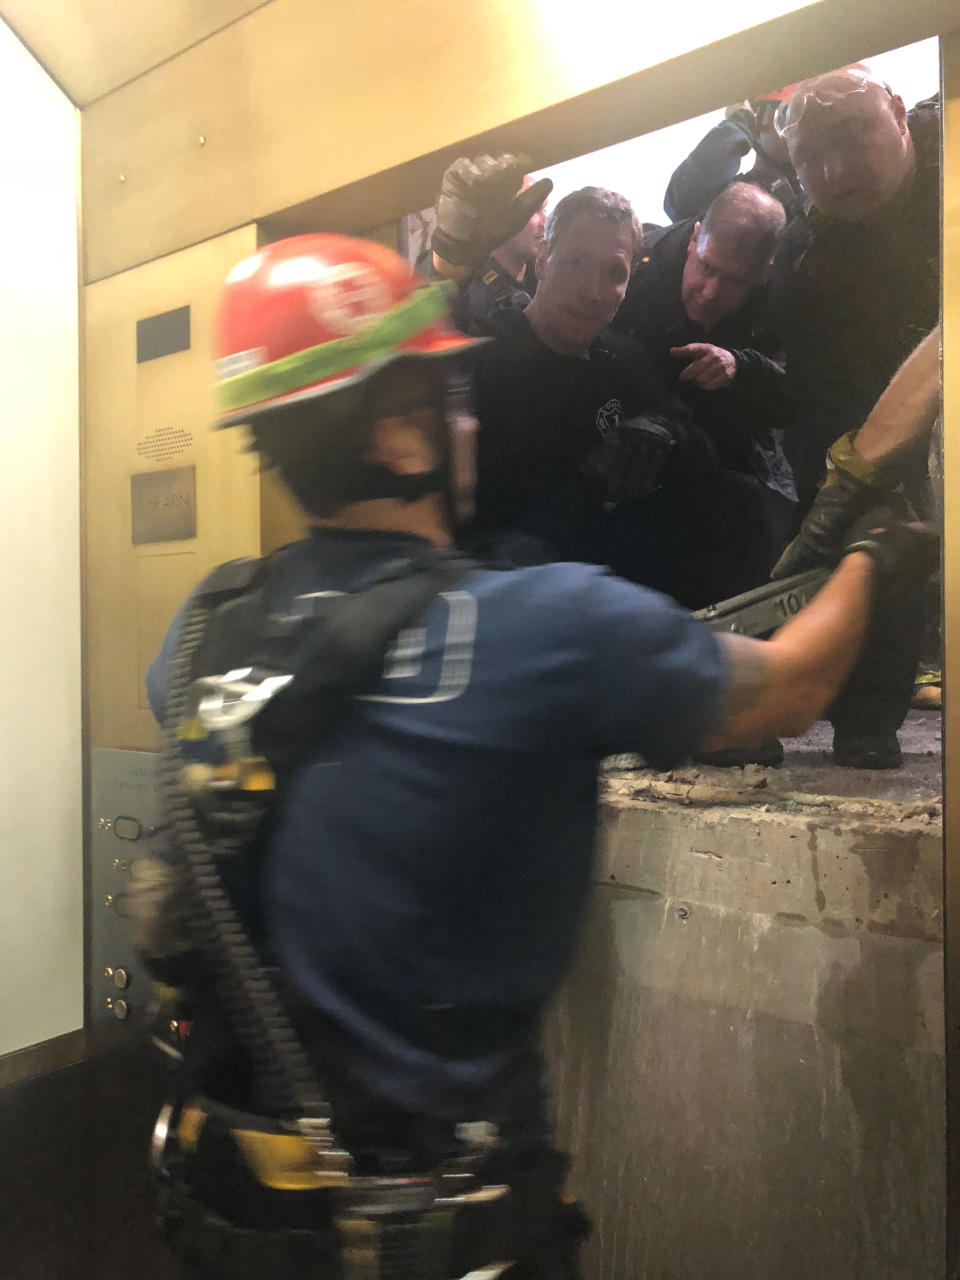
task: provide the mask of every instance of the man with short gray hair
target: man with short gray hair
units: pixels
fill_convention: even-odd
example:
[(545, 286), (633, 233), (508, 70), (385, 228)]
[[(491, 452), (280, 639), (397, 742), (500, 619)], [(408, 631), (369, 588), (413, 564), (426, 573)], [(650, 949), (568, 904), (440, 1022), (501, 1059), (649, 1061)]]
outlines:
[(770, 324), (767, 284), (785, 221), (783, 206), (754, 183), (737, 182), (715, 197), (701, 221), (689, 219), (668, 229), (640, 259), (614, 326), (642, 341), (658, 371), (716, 446), (721, 467), (708, 494), (701, 488), (676, 493), (677, 520), (690, 535), (687, 604), (704, 604), (711, 591), (715, 599), (760, 585), (790, 536), (796, 497), (792, 473), (782, 450), (781, 435), (792, 414), (783, 389), (784, 372), (777, 339)]
[(564, 197), (550, 214), (536, 259), (537, 291), (528, 308), (499, 313), (489, 328), (495, 340), (478, 351), (473, 368), (474, 407), (478, 421), (476, 514), (467, 535), (472, 545), (512, 561), (575, 560), (609, 565), (624, 577), (673, 593), (676, 585), (675, 543), (649, 502), (655, 489), (688, 482), (690, 476), (715, 465), (713, 449), (657, 374), (641, 345), (608, 329), (625, 295), (641, 233), (634, 213), (624, 196), (589, 186)]

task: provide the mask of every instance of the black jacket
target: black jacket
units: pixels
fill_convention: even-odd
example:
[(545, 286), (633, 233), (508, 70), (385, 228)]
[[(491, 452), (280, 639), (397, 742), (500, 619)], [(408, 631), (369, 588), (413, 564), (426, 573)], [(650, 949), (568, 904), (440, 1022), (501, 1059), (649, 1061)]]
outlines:
[(491, 333), (497, 316), (504, 311), (522, 311), (531, 301), (533, 289), (526, 291), (527, 280), (519, 282), (509, 274), (492, 255), (457, 292), (450, 307), (453, 321), (461, 331), (471, 336), (484, 336)]
[[(490, 256), (457, 290), (450, 304), (451, 318), (459, 329), (470, 336), (485, 336), (490, 334), (497, 315), (504, 310), (522, 311), (528, 306), (536, 289), (536, 278), (532, 263), (528, 267), (522, 280), (517, 282), (494, 257)], [(428, 249), (421, 254), (416, 263), (416, 270), (422, 277), (433, 280), (441, 278), (433, 265), (432, 250)]]
[[(659, 375), (687, 407), (695, 422), (713, 439), (723, 468), (758, 477), (766, 486), (790, 499), (795, 497), (792, 476), (780, 443), (780, 432), (791, 420), (792, 408), (784, 392), (784, 374), (777, 339), (772, 329), (766, 290), (757, 290), (737, 313), (728, 317), (708, 332), (688, 318), (682, 303), (681, 285), (687, 247), (695, 222), (691, 218), (668, 229), (642, 256), (635, 268), (625, 299), (615, 321), (615, 328), (640, 340), (650, 354)], [(708, 392), (679, 379), (687, 362), (671, 355), (669, 349), (695, 342), (707, 342), (734, 352), (737, 362), (737, 375), (729, 388)]]
[(683, 424), (689, 432), (697, 434), (684, 407), (662, 382), (642, 347), (623, 334), (606, 331), (592, 344), (586, 360), (559, 354), (544, 346), (521, 311), (505, 310), (491, 322), (497, 340), (477, 350), (471, 362), (475, 412), (478, 420), (476, 516), (466, 535), (467, 546), (482, 547), (485, 540), (509, 531), (548, 549), (550, 558), (610, 564), (627, 573), (621, 540), (630, 536), (622, 510), (613, 516), (583, 475), (583, 464), (617, 422), (652, 412)]
[[(755, 146), (752, 137), (733, 119), (724, 119), (712, 128), (674, 171), (668, 184), (663, 203), (668, 217), (675, 221), (701, 217), (715, 198), (738, 178), (742, 159)], [(794, 175), (786, 172), (774, 178), (756, 168), (743, 176), (742, 180), (753, 182), (767, 190), (782, 203), (789, 217), (795, 216), (802, 207), (802, 192)]]
[(940, 289), (939, 202), (939, 104), (934, 100), (918, 104), (908, 118), (917, 158), (916, 173), (875, 224), (832, 222), (812, 207), (789, 228), (776, 263), (775, 290), (777, 318), (784, 344), (788, 391), (796, 405), (794, 455), (802, 506), (810, 503), (823, 470), (826, 448), (841, 435), (860, 426), (904, 358), (938, 322)]

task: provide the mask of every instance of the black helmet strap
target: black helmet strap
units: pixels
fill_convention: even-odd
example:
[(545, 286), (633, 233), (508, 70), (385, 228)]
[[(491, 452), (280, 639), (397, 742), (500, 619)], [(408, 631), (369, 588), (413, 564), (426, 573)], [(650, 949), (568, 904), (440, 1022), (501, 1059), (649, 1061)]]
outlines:
[(361, 461), (351, 467), (349, 475), (344, 477), (343, 492), (345, 502), (354, 502), (385, 498), (398, 499), (404, 502), (413, 502), (431, 493), (446, 491), (448, 467), (444, 465), (416, 474), (399, 474), (381, 464)]

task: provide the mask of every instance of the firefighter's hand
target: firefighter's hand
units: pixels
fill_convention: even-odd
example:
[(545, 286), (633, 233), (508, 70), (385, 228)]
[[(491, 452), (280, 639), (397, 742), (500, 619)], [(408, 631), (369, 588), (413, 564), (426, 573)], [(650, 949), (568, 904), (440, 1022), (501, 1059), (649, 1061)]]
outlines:
[(758, 133), (757, 117), (748, 100), (726, 107), (724, 114), (725, 120), (733, 124), (742, 132), (746, 144), (743, 148), (743, 155), (754, 147)]
[(690, 361), (679, 375), (679, 382), (692, 382), (701, 389), (711, 391), (722, 389), (731, 385), (737, 375), (737, 363), (734, 354), (729, 350), (707, 343), (692, 343), (684, 346), (671, 348), (670, 353), (674, 358)]
[(894, 494), (882, 494), (870, 485), (862, 482), (848, 473), (834, 470), (820, 489), (795, 538), (784, 551), (771, 573), (771, 578), (775, 580), (808, 570), (832, 565), (837, 562), (852, 527), (865, 513), (884, 502), (895, 504), (901, 519), (908, 519), (910, 514), (906, 504)]
[(877, 589), (882, 594), (894, 594), (899, 590), (925, 582), (939, 566), (939, 537), (931, 526), (918, 522), (903, 522), (897, 518), (898, 513), (887, 508), (879, 508), (866, 513), (850, 530), (843, 549), (843, 556), (864, 551), (874, 562), (878, 577)]
[(474, 160), (461, 157), (448, 167), (443, 176), (437, 206), (437, 225), (432, 242), (433, 251), (440, 258), (457, 266), (476, 267), (483, 263), (492, 251), (522, 229), (548, 196), (554, 184), (548, 179), (542, 179), (521, 191), (527, 165), (526, 157), (503, 154), (494, 157), (483, 155)]
[(656, 417), (630, 419), (612, 428), (601, 444), (587, 459), (583, 471), (605, 502), (612, 503), (644, 497), (660, 486), (666, 462), (676, 443), (674, 434), (666, 420)]
[(707, 438), (694, 427), (655, 415), (632, 418), (620, 423), (610, 431), (602, 443), (586, 460), (583, 471), (599, 491), (603, 501), (610, 503), (644, 498), (656, 489), (678, 477), (716, 466), (716, 455)]

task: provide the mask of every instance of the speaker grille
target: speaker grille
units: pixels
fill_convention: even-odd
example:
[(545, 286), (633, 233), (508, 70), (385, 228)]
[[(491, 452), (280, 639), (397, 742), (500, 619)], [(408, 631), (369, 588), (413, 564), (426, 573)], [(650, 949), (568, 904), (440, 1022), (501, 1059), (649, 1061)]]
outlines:
[(165, 461), (188, 449), (193, 442), (192, 434), (184, 429), (169, 427), (160, 427), (146, 435), (136, 444), (136, 451), (139, 456), (155, 461)]

